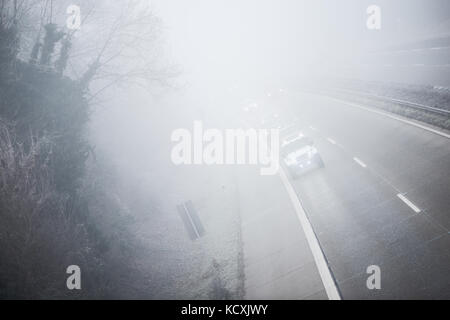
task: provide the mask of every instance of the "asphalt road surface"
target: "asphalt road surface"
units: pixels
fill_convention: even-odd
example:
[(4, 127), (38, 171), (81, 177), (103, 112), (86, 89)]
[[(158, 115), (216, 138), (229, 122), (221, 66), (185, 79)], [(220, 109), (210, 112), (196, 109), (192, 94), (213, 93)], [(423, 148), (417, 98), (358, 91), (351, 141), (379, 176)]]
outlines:
[[(343, 299), (422, 299), (450, 298), (450, 139), (416, 126), (379, 114), (324, 97), (300, 94), (293, 97), (292, 110), (299, 117), (306, 134), (312, 136), (325, 164), (325, 168), (313, 171), (292, 182), (293, 186), (305, 209), (316, 234)], [(381, 270), (381, 289), (369, 290), (365, 284), (369, 275), (366, 271), (369, 265), (378, 265)]]
[(313, 255), (306, 236), (281, 179), (278, 175), (262, 177), (259, 173), (259, 169), (246, 166), (237, 168), (236, 178), (242, 227), (242, 237), (245, 280), (245, 298), (250, 300), (259, 299), (329, 299), (317, 267), (316, 259)]

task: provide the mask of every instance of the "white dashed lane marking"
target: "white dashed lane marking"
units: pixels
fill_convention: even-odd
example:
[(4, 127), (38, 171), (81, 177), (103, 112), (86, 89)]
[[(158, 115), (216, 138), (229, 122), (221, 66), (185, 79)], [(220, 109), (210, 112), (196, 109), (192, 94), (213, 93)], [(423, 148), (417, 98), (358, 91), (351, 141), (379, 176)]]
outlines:
[(327, 139), (331, 144), (336, 145), (337, 144), (336, 141), (331, 138), (327, 138)]
[(414, 211), (417, 213), (419, 213), (422, 211), (408, 199), (403, 195), (401, 194), (397, 194), (398, 197)]
[(353, 160), (361, 166), (361, 167), (366, 168), (367, 166), (365, 163), (358, 158), (356, 157), (354, 157)]

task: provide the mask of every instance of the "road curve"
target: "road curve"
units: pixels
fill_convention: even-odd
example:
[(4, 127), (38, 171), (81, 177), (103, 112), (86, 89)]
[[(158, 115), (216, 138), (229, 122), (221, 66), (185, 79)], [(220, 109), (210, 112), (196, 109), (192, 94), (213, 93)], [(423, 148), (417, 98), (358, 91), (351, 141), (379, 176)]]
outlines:
[[(311, 172), (292, 183), (308, 215), (344, 299), (425, 299), (450, 298), (450, 139), (402, 121), (324, 97), (302, 94), (292, 96), (292, 112), (295, 112), (306, 132), (313, 137), (326, 165), (325, 169)], [(369, 276), (366, 272), (370, 265), (378, 265), (381, 270), (381, 289), (369, 290), (365, 284)]]

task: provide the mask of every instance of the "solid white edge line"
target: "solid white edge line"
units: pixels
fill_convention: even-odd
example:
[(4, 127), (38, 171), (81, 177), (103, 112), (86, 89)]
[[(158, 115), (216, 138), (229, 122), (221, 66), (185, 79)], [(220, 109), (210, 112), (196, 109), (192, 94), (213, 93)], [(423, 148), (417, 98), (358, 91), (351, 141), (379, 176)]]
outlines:
[(414, 211), (417, 213), (419, 213), (422, 211), (408, 199), (403, 195), (401, 194), (397, 194), (398, 197)]
[(331, 144), (336, 145), (337, 144), (336, 141), (331, 138), (327, 138), (327, 139)]
[(325, 288), (329, 300), (341, 300), (341, 297), (338, 291), (324, 256), (317, 238), (314, 232), (307, 216), (294, 189), (289, 181), (287, 176), (283, 168), (280, 168), (279, 173), (281, 179), (287, 191), (293, 205), (306, 237), (310, 249), (312, 253), (323, 284)]
[(354, 157), (353, 160), (361, 166), (361, 167), (366, 168), (367, 166), (365, 163), (358, 158), (356, 157)]
[(354, 103), (348, 102), (344, 100), (339, 99), (330, 97), (327, 96), (327, 98), (358, 108), (371, 112), (386, 116), (393, 119), (412, 125), (422, 129), (433, 133), (444, 137), (450, 139), (450, 134), (445, 133), (441, 131), (410, 121), (382, 111), (374, 110), (371, 108), (365, 107)]

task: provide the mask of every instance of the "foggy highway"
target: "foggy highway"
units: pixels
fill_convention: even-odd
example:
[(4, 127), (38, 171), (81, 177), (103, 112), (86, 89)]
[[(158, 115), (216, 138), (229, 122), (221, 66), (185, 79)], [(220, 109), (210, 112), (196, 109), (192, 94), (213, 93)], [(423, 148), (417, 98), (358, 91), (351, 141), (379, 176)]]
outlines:
[[(392, 299), (449, 298), (450, 276), (447, 269), (450, 264), (450, 219), (447, 209), (450, 204), (450, 181), (448, 173), (450, 166), (450, 142), (449, 138), (392, 118), (324, 97), (310, 95), (296, 94), (292, 104), (292, 111), (296, 113), (307, 135), (313, 137), (325, 163), (325, 168), (313, 171), (292, 182), (319, 240), (343, 299), (379, 298)], [(365, 283), (367, 278), (366, 268), (371, 265), (379, 265), (382, 271), (382, 290), (367, 290)]]
[[(1, 0), (0, 5), (0, 299), (81, 299), (257, 300), (450, 299), (450, 0), (323, 0), (194, 0), (125, 0), (121, 1), (95, 0)], [(178, 315), (199, 316), (198, 309), (212, 315), (231, 308), (217, 305), (212, 309), (189, 302)]]
[[(312, 171), (290, 182), (306, 213), (327, 261), (332, 276), (342, 299), (429, 299), (448, 298), (450, 254), (450, 218), (447, 213), (450, 202), (450, 178), (447, 172), (450, 167), (450, 142), (448, 133), (399, 117), (371, 108), (312, 94), (289, 93), (290, 109), (285, 111), (295, 114), (303, 133), (313, 138), (325, 164), (325, 168)], [(255, 197), (244, 193), (246, 198), (240, 201), (243, 214), (244, 256), (247, 264), (246, 275), (249, 298), (303, 298), (327, 299), (323, 280), (319, 281), (317, 261), (312, 269), (312, 252), (292, 205), (287, 204), (286, 191), (282, 185), (259, 176), (248, 169), (239, 171), (241, 189), (253, 185), (253, 194), (264, 194), (259, 200), (259, 210), (249, 208)], [(381, 290), (368, 290), (366, 286), (367, 275), (366, 270), (371, 265), (379, 265), (382, 275)], [(255, 269), (255, 261), (263, 265)]]

